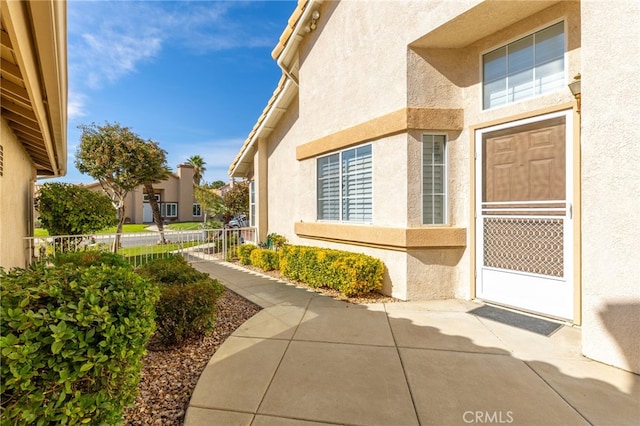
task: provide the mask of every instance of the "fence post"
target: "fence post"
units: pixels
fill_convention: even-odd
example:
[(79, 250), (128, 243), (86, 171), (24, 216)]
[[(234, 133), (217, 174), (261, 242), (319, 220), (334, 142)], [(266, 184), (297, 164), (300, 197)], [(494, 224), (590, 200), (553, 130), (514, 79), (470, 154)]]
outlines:
[(223, 235), (222, 242), (222, 259), (225, 260), (226, 260), (227, 250), (227, 242), (226, 244), (227, 236), (227, 229), (223, 228), (222, 237)]

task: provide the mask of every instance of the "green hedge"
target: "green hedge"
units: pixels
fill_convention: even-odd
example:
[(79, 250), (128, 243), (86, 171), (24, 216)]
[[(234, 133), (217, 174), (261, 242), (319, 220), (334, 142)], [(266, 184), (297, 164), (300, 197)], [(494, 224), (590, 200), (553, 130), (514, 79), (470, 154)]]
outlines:
[(384, 265), (380, 260), (367, 255), (338, 250), (326, 249), (314, 247), (285, 245), (279, 252), (280, 272), (287, 278), (300, 281), (312, 287), (327, 287), (335, 289), (347, 296), (357, 296), (382, 288)]
[(161, 285), (161, 296), (156, 306), (157, 318), (157, 333), (163, 343), (168, 346), (181, 345), (190, 338), (198, 338), (213, 330), (216, 322), (216, 301), (224, 291), (224, 287), (217, 281), (208, 278), (199, 281), (177, 285)]
[(262, 269), (264, 271), (269, 271), (279, 269), (279, 256), (277, 252), (267, 249), (258, 248), (251, 251), (250, 256), (250, 264)]
[(60, 253), (50, 259), (55, 266), (59, 266), (65, 264), (71, 264), (77, 266), (82, 266), (86, 267), (91, 266), (107, 265), (114, 266), (130, 266), (123, 256), (111, 252), (92, 250), (83, 251)]
[(138, 267), (136, 271), (141, 275), (152, 280), (154, 282), (160, 284), (183, 284), (190, 283), (209, 278), (208, 274), (195, 270), (180, 254), (167, 254), (165, 257), (153, 259)]
[(258, 248), (256, 245), (252, 244), (243, 244), (237, 247), (237, 254), (240, 261), (243, 265), (251, 265), (250, 256), (252, 252), (252, 251)]
[(137, 272), (157, 284), (160, 290), (160, 298), (156, 306), (156, 314), (157, 334), (163, 344), (170, 346), (180, 346), (189, 339), (203, 336), (214, 328), (216, 319), (216, 301), (224, 291), (224, 286), (216, 280), (211, 279), (208, 274), (197, 271), (178, 254), (167, 258), (155, 259), (138, 268)]
[(41, 263), (27, 270), (14, 269), (7, 273), (0, 268), (0, 320), (2, 324), (0, 376), (2, 384), (1, 404), (2, 410), (2, 424), (121, 424), (123, 408), (133, 402), (141, 375), (142, 359), (146, 345), (154, 329), (154, 305), (158, 297), (156, 286), (134, 273), (131, 267), (103, 265), (86, 267), (71, 262), (60, 266), (48, 267)]

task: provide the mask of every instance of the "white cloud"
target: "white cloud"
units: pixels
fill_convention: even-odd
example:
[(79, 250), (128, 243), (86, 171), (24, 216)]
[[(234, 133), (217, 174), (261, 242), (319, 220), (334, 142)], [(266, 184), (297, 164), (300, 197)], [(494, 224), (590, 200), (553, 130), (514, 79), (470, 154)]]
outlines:
[(242, 17), (232, 12), (244, 10), (249, 3), (212, 1), (178, 2), (153, 1), (141, 2), (126, 1), (110, 2), (103, 1), (85, 2), (69, 2), (69, 64), (80, 84), (97, 90), (108, 83), (114, 83), (123, 76), (135, 72), (140, 64), (153, 59), (169, 44), (179, 48), (185, 48), (200, 54), (229, 49), (259, 47), (272, 47), (275, 42), (264, 34), (272, 32), (271, 23), (262, 21), (259, 17)]
[(245, 139), (243, 138), (233, 138), (231, 139), (224, 139), (196, 142), (184, 144), (184, 143), (179, 144), (180, 148), (180, 153), (172, 155), (169, 151), (168, 158), (168, 162), (170, 167), (175, 170), (178, 164), (186, 162), (188, 158), (194, 155), (200, 155), (206, 162), (205, 169), (204, 180), (208, 182), (219, 180), (227, 181), (229, 178), (227, 172), (229, 166), (239, 151)]
[(84, 95), (70, 90), (69, 93), (67, 109), (68, 120), (70, 121), (87, 115), (86, 108), (85, 110), (86, 96)]

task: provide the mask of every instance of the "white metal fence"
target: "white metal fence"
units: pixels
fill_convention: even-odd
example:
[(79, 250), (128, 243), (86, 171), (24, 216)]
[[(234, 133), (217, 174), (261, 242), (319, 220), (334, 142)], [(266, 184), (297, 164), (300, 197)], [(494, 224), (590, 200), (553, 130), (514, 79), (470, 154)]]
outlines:
[(62, 236), (34, 237), (25, 238), (25, 247), (32, 262), (36, 262), (44, 260), (49, 256), (62, 252), (92, 250), (112, 251), (117, 235), (120, 235), (118, 253), (135, 266), (144, 263), (150, 259), (165, 256), (169, 253), (178, 253), (192, 261), (219, 259), (227, 259), (235, 254), (235, 249), (240, 245), (246, 243), (257, 244), (255, 228), (225, 228), (182, 231), (164, 231), (165, 244), (160, 243), (161, 237), (159, 232), (148, 232), (113, 234), (72, 235)]

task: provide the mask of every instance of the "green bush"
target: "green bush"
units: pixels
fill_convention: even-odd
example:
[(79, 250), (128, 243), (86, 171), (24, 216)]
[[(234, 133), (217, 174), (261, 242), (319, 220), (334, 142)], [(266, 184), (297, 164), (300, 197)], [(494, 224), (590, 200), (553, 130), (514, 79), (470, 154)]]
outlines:
[(1, 400), (3, 424), (119, 424), (122, 420), (123, 408), (133, 402), (141, 375), (142, 359), (146, 345), (154, 329), (154, 306), (159, 293), (153, 284), (134, 273), (132, 268), (106, 265), (85, 267), (70, 263), (49, 268), (42, 264), (27, 269), (14, 269), (7, 273), (0, 268), (0, 320), (2, 324), (0, 378), (2, 383)]
[(255, 266), (262, 269), (264, 271), (270, 271), (279, 268), (279, 256), (277, 252), (267, 249), (262, 249), (258, 248), (251, 251), (250, 256), (250, 263)]
[(198, 281), (179, 285), (161, 285), (161, 296), (156, 306), (157, 318), (157, 332), (163, 344), (170, 346), (183, 344), (187, 339), (202, 336), (213, 330), (216, 320), (216, 301), (224, 291), (224, 287), (218, 281), (209, 278)]
[(287, 240), (286, 237), (276, 233), (272, 233), (267, 236), (267, 248), (272, 249), (277, 251), (283, 247), (287, 244)]
[(161, 258), (157, 258), (147, 262), (135, 270), (142, 276), (148, 278), (154, 282), (160, 284), (185, 284), (209, 278), (208, 274), (198, 271), (191, 266), (181, 255), (175, 254), (171, 254)]
[(215, 313), (217, 300), (224, 291), (224, 286), (217, 281), (210, 278), (208, 274), (197, 271), (180, 256), (172, 256), (167, 258), (154, 259), (138, 268), (137, 272), (157, 284), (160, 290), (160, 298), (156, 306), (156, 315), (157, 333), (162, 343), (168, 346), (178, 346), (184, 343), (187, 339), (202, 336), (212, 330), (215, 325)]
[(64, 264), (70, 264), (83, 267), (104, 265), (128, 267), (129, 263), (125, 260), (123, 256), (109, 252), (93, 250), (88, 250), (86, 251), (71, 252), (63, 253), (59, 253), (50, 259), (55, 266), (60, 266)]
[(281, 273), (287, 278), (300, 281), (312, 287), (327, 287), (335, 289), (347, 296), (357, 296), (382, 288), (384, 265), (380, 260), (366, 255), (344, 251), (302, 246), (294, 246), (286, 245), (279, 251), (280, 257), (279, 261)]
[(252, 251), (258, 248), (256, 245), (252, 244), (244, 244), (237, 247), (237, 254), (240, 261), (243, 265), (249, 265), (251, 264), (250, 257)]

